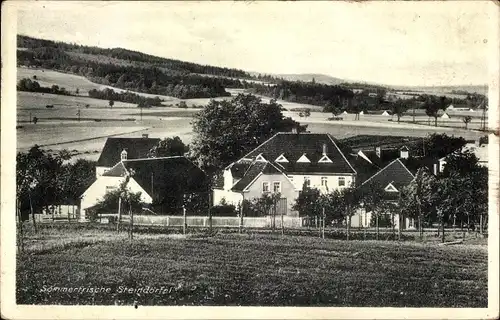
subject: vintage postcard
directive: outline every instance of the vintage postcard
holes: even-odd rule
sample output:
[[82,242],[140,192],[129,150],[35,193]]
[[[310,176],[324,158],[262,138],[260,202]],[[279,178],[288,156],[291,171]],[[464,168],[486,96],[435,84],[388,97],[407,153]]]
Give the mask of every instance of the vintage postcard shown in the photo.
[[494,319],[499,317],[498,238],[500,13],[497,1],[398,2],[394,1],[194,2],[9,1],[2,3],[1,214],[1,315],[7,319],[257,319]]

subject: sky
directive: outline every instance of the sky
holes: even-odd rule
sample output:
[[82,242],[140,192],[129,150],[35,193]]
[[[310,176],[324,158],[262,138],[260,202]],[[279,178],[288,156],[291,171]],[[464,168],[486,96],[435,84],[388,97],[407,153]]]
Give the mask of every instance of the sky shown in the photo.
[[478,85],[488,83],[488,58],[492,13],[488,2],[465,1],[412,3],[406,2],[177,2],[35,2],[25,3],[16,1],[18,8],[17,33],[35,37],[107,48],[120,47],[168,58],[264,73],[281,74],[320,73],[344,79],[392,85],[419,86]]

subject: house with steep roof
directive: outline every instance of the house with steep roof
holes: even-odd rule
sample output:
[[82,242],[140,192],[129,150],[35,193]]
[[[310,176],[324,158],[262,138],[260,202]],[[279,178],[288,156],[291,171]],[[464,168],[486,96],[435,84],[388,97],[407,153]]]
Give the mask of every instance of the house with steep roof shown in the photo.
[[131,176],[126,187],[133,193],[141,192],[141,199],[144,203],[154,205],[153,210],[159,213],[168,213],[172,208],[172,203],[177,203],[181,201],[184,194],[201,193],[208,193],[209,180],[204,172],[189,160],[183,156],[172,156],[168,157],[135,159],[123,159],[117,163],[109,170],[102,174],[81,196],[81,219],[85,220],[86,212],[98,203],[104,196],[108,192],[117,189],[127,176]]
[[[378,188],[382,188],[383,196],[384,201],[390,202],[397,204],[401,190],[406,186],[409,185],[414,178],[416,170],[413,173],[407,166],[408,159],[397,158],[362,183],[358,188],[363,192],[369,192],[369,189],[374,187]],[[363,207],[351,218],[351,227],[366,227],[370,226],[372,215],[370,208]],[[403,228],[412,228],[414,223],[412,219],[406,217]],[[399,215],[395,213],[394,225],[397,230],[399,227]]]
[[150,150],[160,142],[160,138],[149,138],[147,134],[144,134],[141,138],[129,137],[112,137],[107,139],[96,164],[96,177],[100,176],[104,173],[109,170],[117,163],[122,160],[124,150],[126,153],[126,159],[135,159],[146,158]]
[[214,190],[214,204],[224,201],[235,205],[244,200],[259,198],[266,193],[280,193],[284,203],[285,213],[290,216],[299,216],[291,208],[304,185],[314,188],[318,188],[321,192],[327,192],[348,187],[355,184],[356,171],[346,157],[333,137],[328,134],[306,133],[278,133],[238,160],[225,168],[221,182]]

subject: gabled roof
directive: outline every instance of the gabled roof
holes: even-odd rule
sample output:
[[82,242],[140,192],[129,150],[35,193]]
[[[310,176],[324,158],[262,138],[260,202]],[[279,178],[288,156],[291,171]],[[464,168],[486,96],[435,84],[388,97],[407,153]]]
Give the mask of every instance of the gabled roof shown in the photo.
[[232,177],[236,179],[241,179],[244,175],[245,173],[252,164],[254,162],[250,161],[247,161],[243,160],[238,162],[233,163],[227,167],[231,170]]
[[256,161],[247,169],[244,175],[232,188],[233,191],[243,191],[258,175],[262,173],[264,169],[268,164],[268,162],[258,161]]
[[374,183],[384,188],[389,184],[392,184],[395,188],[399,190],[403,187],[407,185],[413,180],[414,176],[403,163],[400,159],[396,159],[390,163],[371,177],[362,183],[361,188],[366,188],[370,183]]
[[207,192],[207,188],[208,178],[203,171],[182,155],[173,157],[151,158],[141,159],[125,160],[117,164],[110,170],[102,175],[105,176],[112,176],[121,177],[125,176],[127,172],[133,172],[132,178],[154,199],[161,200],[173,194],[186,193]]
[[[284,167],[284,171],[288,173],[299,172],[308,172],[309,169],[311,173],[343,173],[352,174],[356,173],[334,139],[329,134],[309,133],[278,133],[272,137],[243,157],[243,159],[255,160],[260,153],[265,159],[272,160],[277,159],[282,153],[290,163],[279,163]],[[333,162],[330,163],[317,163],[323,157],[323,145],[325,144],[328,158]],[[304,153],[312,163],[301,163],[297,164],[297,161]]]
[[391,162],[400,157],[400,150],[394,148],[392,149],[381,149],[381,157],[377,156],[375,150],[362,150],[363,154],[374,164],[380,168],[384,167]]
[[112,167],[121,160],[120,154],[123,150],[127,150],[127,159],[133,159],[146,158],[151,148],[159,143],[161,139],[155,138],[112,138],[107,138],[107,139],[101,153],[96,165],[104,167]]
[[283,171],[273,164],[271,162],[255,161],[248,169],[243,178],[234,185],[231,190],[239,192],[243,191],[252,184],[259,175],[264,174],[284,174]]

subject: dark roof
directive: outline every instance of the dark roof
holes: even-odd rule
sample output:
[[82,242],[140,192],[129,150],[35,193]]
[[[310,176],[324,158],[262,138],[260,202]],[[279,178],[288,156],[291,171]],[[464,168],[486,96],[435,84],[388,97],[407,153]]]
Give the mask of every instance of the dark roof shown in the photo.
[[229,167],[231,171],[233,178],[240,179],[244,176],[245,173],[252,164],[252,161],[240,161],[232,164]]
[[104,146],[96,165],[106,167],[112,167],[121,160],[121,152],[126,149],[127,152],[127,159],[133,159],[146,158],[151,148],[159,143],[160,139],[156,138],[108,138]]
[[357,173],[355,181],[356,186],[362,183],[372,176],[381,169],[381,168],[374,164],[371,164],[361,157],[356,154],[351,154],[348,158],[350,163],[355,169]]
[[[355,173],[354,169],[347,160],[334,139],[328,134],[306,133],[278,133],[243,157],[243,159],[249,159],[254,160],[260,153],[267,161],[274,162],[282,153],[289,162],[287,163],[280,162],[279,164],[283,166],[285,172],[290,173],[298,172],[337,173]],[[333,163],[318,163],[322,156],[323,150],[323,145],[326,145],[326,154]],[[295,163],[304,153],[311,163]]]
[[400,157],[400,150],[396,149],[381,149],[381,155],[382,156],[378,157],[375,150],[361,150],[372,163],[381,169],[391,162]]
[[181,156],[175,156],[173,157],[151,158],[145,159],[125,160],[117,164],[110,170],[103,174],[103,176],[125,176],[126,172],[132,173],[133,179],[154,199],[162,199],[175,193],[186,193],[207,192],[208,178],[204,172],[185,157]]
[[371,177],[362,183],[360,187],[362,189],[366,188],[370,183],[374,183],[378,185],[382,188],[384,188],[391,183],[395,188],[399,190],[403,187],[407,185],[413,180],[414,176],[403,163],[400,159],[396,159],[390,163]]
[[259,174],[263,172],[266,167],[268,166],[268,162],[266,161],[255,161],[247,170],[244,175],[232,188],[233,191],[243,191]]

